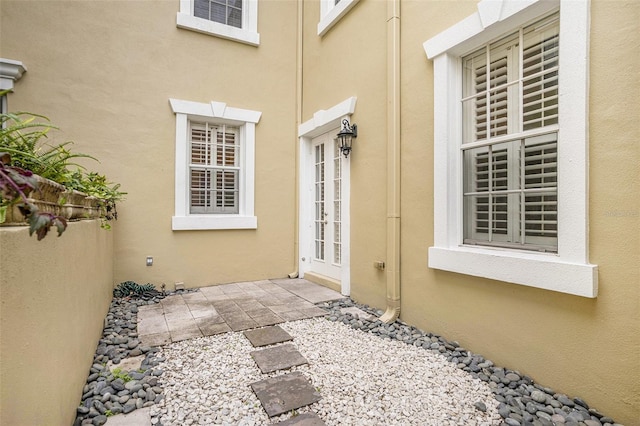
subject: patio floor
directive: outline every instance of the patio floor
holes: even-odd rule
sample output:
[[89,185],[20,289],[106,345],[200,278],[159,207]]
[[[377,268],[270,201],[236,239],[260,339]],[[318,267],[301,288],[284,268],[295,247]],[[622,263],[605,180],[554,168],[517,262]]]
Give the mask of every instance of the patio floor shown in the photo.
[[183,340],[234,331],[238,331],[267,326],[294,320],[298,320],[326,315],[326,311],[315,306],[316,303],[344,298],[340,293],[302,279],[277,279],[237,283],[200,288],[200,291],[173,295],[162,300],[160,304],[139,307],[138,318],[138,335],[142,344],[150,346],[158,346]]

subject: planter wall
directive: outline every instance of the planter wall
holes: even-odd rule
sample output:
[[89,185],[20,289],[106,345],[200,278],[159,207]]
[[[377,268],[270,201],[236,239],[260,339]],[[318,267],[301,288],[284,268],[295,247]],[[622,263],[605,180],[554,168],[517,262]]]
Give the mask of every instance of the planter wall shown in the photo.
[[[28,201],[37,207],[40,212],[49,213],[61,216],[68,220],[96,219],[104,216],[99,199],[76,190],[68,190],[62,185],[48,179],[34,175],[38,183],[38,189],[32,191],[27,194]],[[17,203],[7,210],[6,219],[0,226],[24,225],[27,223],[25,218],[20,211]]]

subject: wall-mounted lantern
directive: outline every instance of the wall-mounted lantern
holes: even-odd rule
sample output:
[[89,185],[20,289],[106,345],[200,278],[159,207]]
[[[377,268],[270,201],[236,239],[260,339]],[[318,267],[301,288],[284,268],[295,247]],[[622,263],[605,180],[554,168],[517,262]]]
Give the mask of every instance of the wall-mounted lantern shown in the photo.
[[356,123],[350,126],[348,119],[344,119],[342,122],[342,128],[337,135],[338,139],[339,139],[340,149],[344,156],[348,157],[350,152],[352,148],[352,140],[357,137],[357,127]]

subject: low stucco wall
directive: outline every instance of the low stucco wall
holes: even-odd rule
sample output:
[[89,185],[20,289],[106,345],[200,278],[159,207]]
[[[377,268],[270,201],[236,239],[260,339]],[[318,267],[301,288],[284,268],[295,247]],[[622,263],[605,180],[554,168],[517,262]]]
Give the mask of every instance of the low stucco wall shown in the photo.
[[67,231],[58,239],[54,231],[41,241],[29,236],[27,227],[0,227],[0,425],[68,425],[73,423],[76,410],[109,305],[113,286],[113,233],[101,229],[98,220],[69,223]]

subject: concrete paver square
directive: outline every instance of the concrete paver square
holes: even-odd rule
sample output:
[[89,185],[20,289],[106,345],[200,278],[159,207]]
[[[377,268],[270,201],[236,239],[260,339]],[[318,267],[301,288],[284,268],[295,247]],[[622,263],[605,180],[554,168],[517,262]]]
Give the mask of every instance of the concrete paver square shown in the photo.
[[296,309],[289,306],[290,305],[280,304],[276,304],[278,305],[268,306],[270,310],[277,314],[293,310],[295,310]]
[[276,305],[280,305],[282,304],[279,299],[276,298],[272,296],[266,296],[268,297],[259,298],[258,300],[260,303],[266,307],[270,307]]
[[278,324],[285,322],[285,320],[273,313],[267,315],[252,317],[252,319],[261,327],[268,326]]
[[247,339],[251,342],[254,347],[260,347],[293,340],[293,337],[279,326],[272,326],[246,331],[243,333]]
[[209,336],[228,332],[232,331],[230,327],[224,322],[218,323],[207,322],[199,323],[199,328],[203,336]]
[[145,305],[138,307],[138,316],[142,314],[142,315],[151,314],[162,314],[163,310],[161,304],[155,304],[151,305]]
[[246,330],[258,327],[258,323],[256,322],[252,319],[247,319],[249,320],[240,320],[234,321],[226,320],[227,325],[234,331],[239,331]]
[[250,354],[260,369],[262,373],[268,373],[274,371],[287,369],[299,365],[307,364],[308,362],[300,353],[293,344],[285,344],[277,346],[250,352]]
[[198,291],[199,292],[193,292],[182,294],[182,297],[184,301],[188,304],[195,302],[201,301],[206,302],[207,300],[206,296],[202,293]]
[[239,306],[235,304],[235,302],[230,301],[226,300],[228,301],[218,301],[212,302],[212,304],[218,313],[225,313],[242,312],[242,310]]
[[194,319],[186,319],[170,320],[167,317],[167,324],[168,328],[171,333],[181,330],[186,330],[196,328],[198,328],[196,323]]
[[250,300],[236,302],[236,303],[242,310],[247,311],[252,310],[263,309],[266,307],[254,299],[250,299]]
[[139,335],[139,339],[142,344],[146,346],[160,346],[171,343],[171,337],[169,332],[162,332],[164,333],[159,333],[144,335]]
[[166,312],[165,314],[165,318],[167,322],[174,322],[179,321],[192,320],[193,318],[190,311],[186,308],[181,310],[172,312]]
[[193,327],[185,328],[178,329],[174,331],[170,331],[170,334],[172,342],[176,342],[184,340],[196,338],[203,337],[203,335],[200,330],[197,326]]
[[138,319],[137,328],[139,335],[153,334],[165,332],[169,332],[164,316],[157,316],[148,318]]
[[245,309],[246,314],[253,318],[266,315],[273,314],[273,311],[265,307],[262,308],[246,310]]
[[324,426],[327,424],[314,413],[312,412],[308,412],[303,414],[292,417],[285,421],[277,423],[282,426]]
[[145,408],[138,409],[128,414],[120,414],[108,417],[106,424],[110,426],[147,426],[151,425],[150,407],[143,407]]
[[178,295],[174,295],[166,297],[160,301],[160,303],[163,307],[163,308],[170,305],[177,305],[175,304],[181,305],[185,304],[184,300],[181,295],[177,294]]
[[321,396],[316,391],[305,376],[299,372],[295,372],[289,374],[283,375],[250,384],[252,389],[260,401],[268,416],[271,417],[305,406],[309,405],[320,400]]
[[286,321],[295,321],[310,318],[310,317],[300,311],[295,310],[293,311],[281,312],[277,314]]
[[171,304],[173,305],[169,305],[163,306],[163,310],[165,315],[172,314],[177,314],[188,313],[189,311],[188,305],[184,304]]
[[302,310],[298,311],[307,316],[307,318],[322,316],[324,316],[328,314],[328,312],[321,308],[315,307],[307,309],[300,309]]
[[220,294],[206,294],[207,299],[211,302],[218,301],[222,301],[229,300],[232,298],[222,293]]

